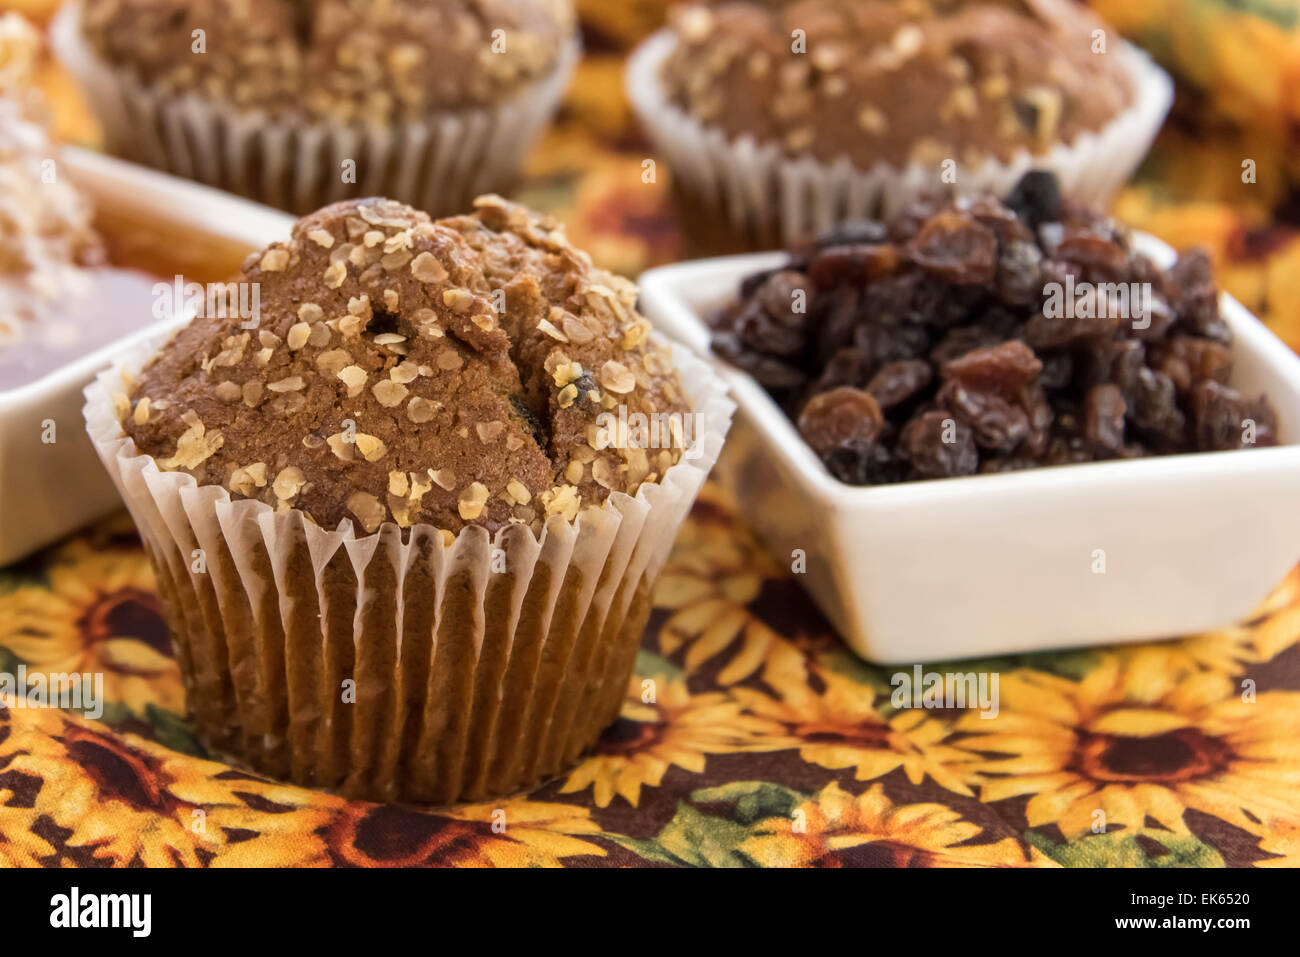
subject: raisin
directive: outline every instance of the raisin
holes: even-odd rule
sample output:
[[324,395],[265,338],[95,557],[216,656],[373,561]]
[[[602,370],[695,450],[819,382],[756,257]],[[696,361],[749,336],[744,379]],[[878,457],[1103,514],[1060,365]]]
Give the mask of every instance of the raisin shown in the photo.
[[1169,271],[1170,284],[1175,291],[1173,305],[1178,314],[1179,326],[1194,335],[1210,339],[1226,345],[1231,342],[1231,335],[1220,315],[1217,288],[1214,281],[1208,255],[1204,250],[1196,249],[1183,254]]
[[805,405],[798,419],[799,430],[811,447],[820,454],[825,455],[839,447],[852,443],[872,443],[880,433],[883,425],[883,416],[875,398],[868,392],[850,387],[840,387],[814,396]]
[[939,403],[972,428],[977,443],[983,448],[1003,452],[1011,452],[1030,435],[1030,422],[1024,409],[994,393],[967,390],[956,381],[950,381],[943,386],[938,395]]
[[1160,344],[1155,348],[1153,365],[1171,378],[1180,394],[1188,392],[1196,382],[1212,380],[1226,385],[1231,374],[1232,360],[1230,351],[1218,342],[1184,336],[1176,336]]
[[961,201],[961,208],[979,222],[992,230],[1001,244],[1020,242],[1033,244],[1035,240],[1034,233],[1017,215],[1014,210],[992,197],[979,197]]
[[799,325],[788,325],[773,319],[759,301],[751,301],[743,313],[735,321],[734,328],[741,343],[753,351],[776,356],[793,356],[802,353],[806,343],[806,327]]
[[1009,400],[1014,399],[1024,387],[1035,380],[1041,371],[1042,363],[1028,346],[1017,340],[1011,340],[998,345],[974,350],[948,362],[942,369],[943,378],[958,382],[968,390],[993,392]]
[[1029,305],[1038,301],[1042,295],[1043,283],[1041,266],[1043,258],[1041,251],[1032,241],[1013,240],[1003,244],[999,252],[996,269],[996,290],[1003,301],[1018,305]]
[[1106,457],[1117,454],[1124,447],[1124,435],[1126,404],[1121,390],[1115,384],[1099,384],[1089,389],[1084,404],[1085,425],[1084,434],[1089,446],[1096,455]]
[[971,429],[945,411],[932,410],[921,414],[909,421],[900,434],[899,445],[901,455],[907,459],[914,477],[929,479],[975,474],[979,464],[979,455]]
[[1074,376],[1074,361],[1069,353],[1059,353],[1041,357],[1043,367],[1039,377],[1039,382],[1045,389],[1056,390],[1064,389],[1070,385]]
[[837,289],[831,297],[817,337],[817,349],[819,358],[823,363],[830,360],[838,351],[849,346],[853,340],[854,332],[859,322],[858,308],[860,299],[858,291],[851,289]]
[[1211,380],[1198,382],[1192,389],[1190,395],[1190,404],[1195,448],[1202,451],[1241,449],[1247,428],[1247,410],[1240,395],[1236,390]]
[[950,330],[939,343],[929,353],[930,361],[937,366],[942,367],[947,363],[975,349],[995,345],[1004,338],[995,331],[982,324],[961,327]]
[[986,294],[980,287],[954,287],[939,283],[918,270],[889,277],[866,288],[862,302],[862,315],[867,321],[895,325],[907,324],[946,328],[965,321]]
[[1060,221],[1062,214],[1062,205],[1059,184],[1054,174],[1044,170],[1030,170],[1024,174],[1016,184],[1006,201],[1006,205],[1010,208],[1036,232],[1042,223]]
[[819,287],[826,288],[842,283],[857,286],[865,285],[892,273],[898,266],[900,259],[897,247],[888,243],[873,245],[840,245],[826,247],[813,258],[809,269],[810,277]]
[[1053,251],[1053,257],[1069,265],[1077,279],[1095,282],[1119,282],[1127,279],[1129,258],[1127,252],[1113,241],[1086,230],[1069,229]]
[[878,364],[874,362],[866,351],[855,348],[847,348],[836,354],[825,366],[812,388],[814,392],[823,392],[842,386],[851,386],[857,388],[866,388]]
[[978,284],[991,282],[995,272],[998,252],[997,238],[993,231],[966,214],[954,211],[946,211],[937,214],[929,219],[907,246],[909,257],[929,273],[954,283],[965,284]]
[[807,381],[807,375],[794,366],[746,348],[733,333],[718,333],[712,337],[712,349],[721,356],[755,377],[758,382],[769,390],[777,391],[801,388]]
[[919,196],[909,201],[886,225],[889,238],[895,243],[901,245],[915,237],[927,221],[945,208],[945,203],[936,196]]
[[851,442],[834,449],[822,456],[822,460],[833,476],[849,485],[870,485],[887,484],[903,479],[903,467],[887,449],[876,443]]
[[859,326],[855,332],[854,342],[857,347],[867,352],[876,362],[881,364],[897,360],[919,357],[929,349],[929,335],[923,327],[912,324],[888,325],[880,323],[867,323]]
[[929,363],[919,359],[904,359],[887,363],[873,376],[866,388],[875,398],[882,409],[888,409],[901,404],[912,398],[929,384],[933,376]]
[[799,272],[791,270],[782,270],[771,275],[758,291],[758,299],[768,316],[784,328],[801,329],[806,323],[807,300],[812,288],[809,277]]
[[1147,433],[1164,448],[1172,448],[1182,443],[1185,426],[1185,418],[1178,406],[1175,386],[1171,379],[1163,373],[1144,367],[1138,373],[1134,391],[1134,404],[1131,410],[1131,418],[1135,426]]
[[1142,343],[1134,340],[1120,339],[1096,343],[1081,354],[1078,376],[1078,384],[1081,389],[1087,389],[1095,385],[1110,382],[1117,384],[1127,400],[1132,400],[1139,371],[1145,367],[1145,352]]
[[1050,316],[1045,313],[1040,313],[1029,319],[1025,327],[1026,342],[1035,349],[1054,349],[1078,345],[1093,340],[1111,338],[1118,326],[1118,317],[1104,317]]

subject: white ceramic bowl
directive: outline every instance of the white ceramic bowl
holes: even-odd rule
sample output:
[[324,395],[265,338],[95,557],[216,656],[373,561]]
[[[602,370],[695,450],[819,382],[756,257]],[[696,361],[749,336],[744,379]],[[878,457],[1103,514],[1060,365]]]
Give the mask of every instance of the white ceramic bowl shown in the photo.
[[[740,408],[718,475],[737,495],[743,510],[779,561],[792,568],[801,549],[807,569],[799,578],[850,646],[869,661],[896,664],[1178,636],[1230,625],[1248,615],[1300,558],[1300,359],[1236,301],[1224,295],[1221,310],[1235,337],[1233,385],[1248,393],[1268,392],[1280,417],[1280,447],[1097,463],[875,487],[850,487],[832,477],[776,404],[753,378],[714,356]],[[786,261],[781,252],[691,262],[652,270],[640,277],[642,310],[659,328],[703,354],[709,354],[705,317],[735,296],[741,278]],[[1137,235],[1137,248],[1165,267],[1175,252],[1151,236]]]
[[[121,506],[121,501],[88,440],[82,420],[83,388],[123,350],[184,323],[183,317],[156,321],[146,312],[138,329],[124,338],[79,357],[26,384],[0,392],[0,565],[4,565]],[[254,249],[287,235],[293,217],[227,194],[78,148],[62,153],[62,165],[95,205],[127,210],[140,229],[162,230],[178,236],[192,235],[198,244],[224,243]],[[55,442],[44,443],[42,422],[55,421]]]

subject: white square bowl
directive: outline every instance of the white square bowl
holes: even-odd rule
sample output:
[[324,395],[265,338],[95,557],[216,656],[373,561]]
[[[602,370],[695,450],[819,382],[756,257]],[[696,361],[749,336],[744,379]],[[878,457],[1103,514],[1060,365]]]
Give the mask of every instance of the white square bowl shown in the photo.
[[[1165,456],[871,487],[850,487],[831,476],[780,408],[751,376],[712,355],[738,406],[737,418],[718,472],[779,562],[793,568],[801,553],[807,565],[801,581],[852,649],[871,662],[899,664],[1171,637],[1227,626],[1247,616],[1300,557],[1300,359],[1236,301],[1224,295],[1221,313],[1234,334],[1232,385],[1249,394],[1268,392],[1278,413],[1281,445],[1271,448]],[[785,253],[767,253],[699,261],[654,269],[640,277],[642,311],[657,327],[703,355],[711,355],[706,317],[733,298],[742,278],[786,262]],[[1137,249],[1167,268],[1176,254],[1160,241],[1141,233],[1134,238]]]
[[[139,328],[126,337],[77,358],[17,388],[0,391],[0,567],[122,506],[119,497],[86,436],[81,412],[84,386],[122,350],[185,323],[182,317],[156,321],[146,313]],[[130,218],[139,228],[165,232],[202,246],[255,249],[287,235],[294,217],[227,194],[79,148],[64,150],[61,164],[98,209],[112,208],[116,218]],[[42,438],[46,419],[55,422],[55,442],[46,444]]]

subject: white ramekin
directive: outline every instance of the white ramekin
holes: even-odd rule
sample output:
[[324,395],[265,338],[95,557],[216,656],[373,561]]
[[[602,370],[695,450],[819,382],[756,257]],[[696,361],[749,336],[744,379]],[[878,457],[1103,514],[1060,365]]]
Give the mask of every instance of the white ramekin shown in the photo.
[[[751,376],[713,357],[739,408],[717,476],[736,493],[742,509],[783,567],[794,567],[801,551],[807,568],[799,578],[853,650],[871,661],[894,664],[1174,637],[1219,628],[1244,619],[1300,558],[1300,359],[1237,301],[1224,294],[1221,313],[1234,334],[1232,385],[1249,394],[1268,392],[1279,414],[1282,445],[1272,448],[1166,456],[872,487],[850,487],[831,476],[780,408]],[[767,253],[699,261],[650,270],[640,278],[642,311],[657,327],[703,354],[709,354],[708,315],[735,296],[740,279],[785,261],[785,253]],[[1151,236],[1135,234],[1136,248],[1164,267],[1174,261],[1174,250]]]

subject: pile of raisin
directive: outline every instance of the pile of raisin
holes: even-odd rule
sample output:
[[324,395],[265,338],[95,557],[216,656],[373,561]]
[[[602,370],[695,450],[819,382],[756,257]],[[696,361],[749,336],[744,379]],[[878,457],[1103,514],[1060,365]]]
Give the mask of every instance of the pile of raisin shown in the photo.
[[[1052,174],[1031,170],[1006,199],[915,200],[890,222],[853,222],[790,251],[784,266],[746,278],[736,301],[713,318],[713,349],[754,376],[797,423],[801,434],[837,478],[850,484],[867,485],[1152,455],[1276,445],[1277,417],[1267,397],[1246,398],[1229,386],[1231,334],[1219,314],[1218,294],[1207,257],[1201,250],[1183,254],[1167,272],[1131,249],[1127,233],[1114,222],[1063,200]],[[1118,284],[1135,293],[1125,308]]]

